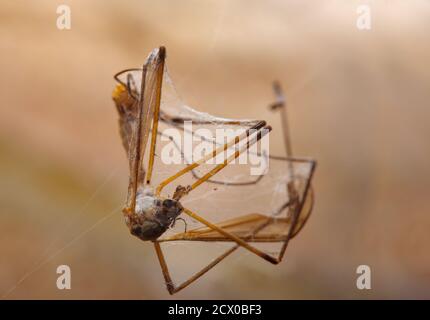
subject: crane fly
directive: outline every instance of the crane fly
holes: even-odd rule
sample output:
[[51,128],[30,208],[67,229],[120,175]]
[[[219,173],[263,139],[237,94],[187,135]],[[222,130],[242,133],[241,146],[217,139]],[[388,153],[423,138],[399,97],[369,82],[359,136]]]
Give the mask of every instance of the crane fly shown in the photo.
[[[129,162],[129,183],[127,197],[123,212],[124,217],[131,234],[144,241],[150,241],[154,246],[169,293],[173,294],[188,286],[236,250],[242,248],[276,265],[283,259],[289,241],[299,233],[308,219],[313,207],[313,194],[311,183],[316,164],[313,159],[292,157],[291,147],[286,116],[285,100],[279,84],[275,84],[276,101],[270,108],[274,110],[281,110],[284,140],[286,144],[287,157],[275,156],[257,151],[250,151],[273,129],[263,120],[243,120],[221,118],[197,111],[181,102],[171,81],[166,68],[166,48],[160,47],[152,51],[141,68],[123,70],[114,76],[117,84],[113,93],[113,99],[119,115],[120,134]],[[171,243],[176,241],[184,241],[212,243],[232,243],[229,248],[203,268],[178,285],[173,283],[161,244]],[[162,130],[160,126],[181,131],[182,135],[194,133],[202,141],[213,147],[198,159],[189,159],[180,144]],[[248,154],[267,165],[268,171],[252,176],[241,166],[233,163],[244,154]],[[220,142],[197,133],[201,128],[213,133],[218,128],[242,129],[241,133],[226,141]],[[168,145],[181,155],[182,163],[169,165],[160,162],[160,148]],[[257,243],[272,243],[280,246],[275,254],[259,248]],[[222,162],[208,165],[210,161],[228,150],[232,151]],[[196,128],[188,130],[186,124],[191,121]],[[193,201],[185,201],[194,194],[198,196]],[[183,224],[178,224],[177,220],[182,220]]]

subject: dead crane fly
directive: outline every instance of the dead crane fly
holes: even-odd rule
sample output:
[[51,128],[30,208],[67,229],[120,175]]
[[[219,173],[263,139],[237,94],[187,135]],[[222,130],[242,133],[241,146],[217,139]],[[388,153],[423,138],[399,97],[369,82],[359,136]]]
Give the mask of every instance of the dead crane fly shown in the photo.
[[[127,69],[116,74],[115,78],[118,83],[112,96],[119,114],[120,133],[129,161],[130,176],[127,198],[123,213],[131,233],[142,240],[153,243],[169,293],[175,293],[192,283],[225,258],[241,247],[274,264],[280,263],[290,240],[297,235],[307,221],[313,206],[312,176],[315,168],[315,160],[292,157],[283,95],[279,85],[275,85],[276,100],[271,109],[281,109],[281,114],[287,153],[286,157],[269,155],[265,152],[251,151],[251,147],[259,144],[271,129],[263,120],[238,120],[219,118],[196,110],[184,104],[179,97],[165,67],[166,51],[164,46],[152,51],[141,69]],[[179,241],[230,244],[228,248],[204,267],[177,286],[172,281],[162,246]],[[184,149],[189,147],[172,138],[171,131],[178,130],[183,134],[193,134],[193,142],[199,140],[206,145],[200,159],[191,159]],[[258,175],[250,175],[250,164],[233,162],[245,153],[259,158],[260,162],[266,164],[266,170]],[[227,141],[221,141],[201,132],[214,133],[219,129],[230,130],[242,129],[242,133]],[[167,150],[180,154],[182,161],[165,165],[160,157]],[[221,162],[209,162],[213,158],[231,151]],[[260,247],[265,245],[270,244],[270,249]],[[191,130],[187,125],[190,121],[193,125]]]

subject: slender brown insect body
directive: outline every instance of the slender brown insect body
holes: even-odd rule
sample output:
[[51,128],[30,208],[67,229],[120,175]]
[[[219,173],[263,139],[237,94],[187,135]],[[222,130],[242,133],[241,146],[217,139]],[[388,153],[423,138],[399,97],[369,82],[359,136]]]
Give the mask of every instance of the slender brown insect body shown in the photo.
[[[172,294],[181,290],[195,281],[220,262],[239,248],[243,248],[273,264],[278,264],[282,260],[289,241],[299,233],[308,219],[313,207],[313,195],[311,180],[316,164],[313,159],[297,158],[292,157],[286,118],[283,123],[287,149],[287,157],[278,157],[261,153],[252,153],[263,162],[273,161],[284,165],[282,171],[275,171],[271,176],[274,182],[262,174],[256,178],[241,180],[224,180],[219,178],[221,172],[242,154],[251,153],[250,148],[258,143],[272,129],[262,120],[249,120],[225,119],[202,113],[188,107],[171,112],[161,107],[161,94],[163,82],[166,51],[163,46],[152,51],[142,68],[124,70],[114,76],[118,83],[113,93],[113,99],[119,115],[120,134],[129,162],[129,183],[127,199],[123,211],[126,223],[132,235],[144,241],[152,241],[158,258],[168,291]],[[197,160],[184,163],[184,167],[166,176],[153,176],[164,170],[157,171],[155,157],[158,138],[164,136],[158,126],[160,122],[186,133],[185,123],[191,120],[198,126],[234,127],[245,129],[226,142],[213,145],[213,149]],[[238,217],[231,217],[215,223],[181,204],[181,199],[208,183],[231,188],[256,188],[258,195],[262,193],[271,194],[284,190],[276,208],[269,208],[271,212],[267,212],[271,199],[256,213],[253,205],[249,211],[239,213]],[[171,241],[230,242],[234,245],[220,255],[199,271],[178,285],[173,283],[161,245]],[[252,243],[277,243],[282,246],[278,253],[269,253],[257,247]],[[204,164],[232,148],[234,152],[226,157],[222,162],[206,169]],[[279,85],[275,85],[275,91],[277,98],[276,108],[282,108],[285,116],[285,100]],[[168,233],[178,219],[185,221],[185,231]],[[187,224],[182,215],[203,226],[187,231]],[[194,179],[184,186],[176,182],[181,178],[190,173]],[[172,196],[165,194],[164,189],[172,186],[177,183]],[[287,182],[280,179],[289,170]],[[176,146],[184,161],[185,157],[182,149]],[[227,199],[241,201],[242,193],[234,199]],[[144,151],[150,151],[146,160]],[[242,203],[232,209],[241,209]],[[219,192],[218,188],[210,188],[214,191]],[[220,215],[225,208],[219,208]],[[197,168],[204,172],[197,172]]]

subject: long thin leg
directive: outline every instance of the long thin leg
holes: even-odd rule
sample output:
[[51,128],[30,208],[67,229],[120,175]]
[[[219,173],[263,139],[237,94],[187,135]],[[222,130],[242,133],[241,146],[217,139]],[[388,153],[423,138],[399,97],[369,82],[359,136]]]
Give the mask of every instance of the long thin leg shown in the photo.
[[291,205],[290,208],[292,215],[292,221],[290,229],[286,239],[284,242],[278,257],[275,258],[256,248],[240,238],[226,231],[214,224],[206,220],[190,210],[184,207],[184,213],[188,215],[198,221],[210,228],[220,233],[238,244],[253,253],[270,262],[274,264],[278,264],[282,259],[285,253],[289,240],[296,234],[295,231],[298,220],[309,191],[312,178],[316,165],[315,161],[310,160],[311,164],[311,170],[308,178],[306,184],[304,193],[302,198],[300,202],[297,194],[293,195],[296,192],[294,187],[289,188],[292,195],[292,200],[295,205]]
[[258,249],[252,246],[248,243],[240,238],[228,232],[214,224],[201,217],[187,208],[184,208],[183,211],[186,214],[210,228],[216,231],[235,242],[239,245],[243,247],[253,253],[270,262],[274,264],[278,264],[279,263],[278,259],[277,259]]
[[[219,180],[215,180],[209,179],[205,181],[213,184],[217,184],[229,186],[236,186],[253,185],[258,183],[265,175],[259,175],[255,180],[242,182],[231,182]],[[313,162],[313,160],[305,158],[285,157],[270,155],[261,154],[257,152],[256,154],[263,157],[267,161],[271,159],[279,161],[286,161],[302,163],[305,162]],[[170,139],[174,146],[180,154],[182,160],[184,160],[187,166],[192,164],[185,156],[180,146],[176,143],[174,139],[169,136],[162,133],[163,132],[157,132],[158,135],[166,138],[170,138]],[[197,174],[193,168],[191,172],[195,179],[201,179],[202,177]],[[288,200],[278,211],[280,212],[274,215],[280,214],[287,206]]]
[[[154,243],[154,247],[160,264],[167,288],[170,294],[173,294],[183,289],[198,279],[206,273],[224,259],[239,248],[242,246],[237,244],[226,251],[215,259],[202,269],[194,274],[187,280],[182,283],[178,286],[175,286],[171,278],[167,264],[165,260],[164,255],[161,248],[160,242],[156,241]],[[266,227],[269,223],[258,226],[252,231],[250,233],[246,238],[251,237]],[[304,221],[298,230],[294,230],[293,223],[292,224],[292,229],[294,233],[291,238],[287,237],[286,244],[293,237],[299,232],[305,222]],[[280,253],[277,259],[278,263],[282,260],[285,250],[281,253]],[[310,190],[308,196],[310,196],[312,191]]]
[[[154,247],[160,264],[167,288],[170,294],[173,294],[183,289],[195,281],[207,272],[232,253],[237,250],[241,245],[237,244],[226,251],[211,262],[205,267],[196,273],[187,280],[178,286],[175,286],[171,278],[168,267],[163,254],[160,243],[157,241],[154,242]],[[251,237],[263,229],[268,225],[265,224],[258,227],[251,231],[247,237]]]
[[[289,208],[293,214],[292,219],[292,226],[286,241],[284,243],[279,256],[280,261],[283,258],[288,244],[288,240],[298,234],[298,233],[303,227],[306,222],[309,215],[307,216],[305,220],[296,231],[296,226],[299,220],[299,215],[302,213],[304,204],[307,200],[308,194],[311,198],[311,206],[310,211],[312,210],[313,202],[313,194],[311,184],[312,177],[317,163],[313,160],[308,160],[311,164],[311,172],[306,184],[303,199],[299,201],[295,208]],[[280,85],[279,82],[274,82],[274,91],[277,98],[277,102],[271,106],[272,111],[281,108],[281,119],[284,136],[284,140],[287,157],[292,157],[293,152],[291,142],[286,105],[286,100]],[[291,181],[295,180],[294,168],[291,162],[289,164],[289,169]],[[288,192],[292,198],[297,192],[293,184],[288,187]]]
[[[310,174],[307,180],[307,183],[305,187],[304,195],[302,200],[298,199],[296,195],[297,193],[293,185],[291,183],[288,192],[290,196],[288,201],[283,205],[281,207],[274,215],[278,215],[284,210],[288,208],[290,212],[290,216],[292,217],[292,226],[277,259],[279,262],[283,259],[289,240],[297,235],[303,227],[309,217],[309,213],[305,220],[301,223],[298,229],[296,227],[299,220],[299,216],[302,212],[305,201],[307,201],[307,197],[311,197],[311,207],[308,211],[312,211],[312,205],[313,199],[312,188],[310,184],[316,166],[316,162],[310,159],[292,158],[286,158],[281,160],[303,162],[307,162],[311,164]],[[221,164],[210,172],[201,178],[197,181],[190,187],[193,189],[218,172],[226,165]],[[248,140],[248,144],[250,143]]]
[[[259,175],[255,180],[240,182],[231,182],[219,180],[216,180],[208,179],[207,182],[214,184],[224,185],[229,186],[243,186],[257,184],[263,177],[263,175]],[[165,137],[170,138],[171,141],[180,154],[181,155],[181,159],[184,160],[186,165],[190,165],[192,161],[188,161],[179,145],[176,143],[174,139],[158,131],[158,135]],[[196,180],[203,178],[197,174],[193,168],[191,171],[193,178],[198,179]],[[269,157],[271,156],[266,155],[264,155],[264,158],[267,162]]]
[[226,159],[223,163],[218,165],[213,169],[206,174],[191,185],[190,191],[196,188],[203,183],[209,179],[228,165],[230,162],[239,157],[240,154],[249,149],[251,145],[252,145],[258,141],[271,130],[271,129],[270,125],[257,132],[257,134],[251,141],[247,141],[246,145],[243,146],[232,155]]
[[236,245],[226,251],[221,255],[208,264],[208,265],[198,272],[192,276],[187,280],[178,286],[175,286],[172,280],[161,248],[160,243],[155,241],[154,243],[154,247],[158,257],[167,288],[167,289],[171,295],[181,290],[186,287],[199,278],[236,250],[240,245]]
[[[256,248],[240,238],[228,232],[206,220],[185,207],[183,212],[210,228],[220,233],[246,249],[268,261],[274,264],[279,263],[282,259],[287,247],[288,243],[294,232],[304,201],[307,196],[310,184],[315,167],[315,161],[310,160],[312,165],[310,175],[306,185],[302,201],[298,201],[298,196],[294,186],[290,183],[289,189],[289,193],[295,205],[290,207],[292,218],[292,225],[278,257],[275,258]],[[234,155],[230,156],[223,164],[217,166],[203,177],[191,186],[191,190],[195,188],[224,168],[233,158],[238,156],[240,152],[250,147],[250,141],[247,142],[246,148],[236,151]],[[261,138],[261,133],[260,134],[256,139]]]
[[[293,238],[302,230],[304,226],[307,222],[313,210],[314,200],[314,192],[311,184],[309,187],[307,198],[302,201],[306,202],[303,205],[302,210],[299,215],[306,214],[305,218],[299,219],[300,222],[301,223],[295,226],[293,234],[292,233],[291,238]],[[306,203],[308,200],[309,202],[309,208],[306,208],[306,212],[304,212]]]
[[[316,162],[313,160],[309,160],[311,167],[308,179],[307,179],[304,192],[303,194],[303,198],[294,205],[290,209],[292,213],[292,222],[291,227],[287,236],[287,240],[285,241],[278,257],[279,261],[281,261],[284,255],[288,245],[290,239],[294,237],[303,226],[303,225],[296,231],[295,229],[304,205],[306,201],[311,188],[311,183],[312,179],[316,166]],[[294,193],[298,194],[293,184],[292,184],[288,191],[294,197],[295,197]],[[311,200],[313,201],[313,195]]]
[[216,149],[211,153],[210,153],[198,160],[189,165],[172,176],[163,181],[157,186],[156,191],[156,195],[160,195],[162,189],[170,183],[182,176],[188,172],[199,166],[203,163],[217,156],[219,153],[224,152],[229,148],[237,144],[246,137],[248,137],[252,129],[253,130],[258,130],[262,128],[266,124],[265,121],[262,121],[257,124],[251,128],[247,129],[246,131],[232,139],[226,143],[222,146]]
[[[167,288],[170,294],[173,294],[183,289],[195,281],[236,250],[242,246],[268,261],[276,264],[282,261],[287,246],[290,239],[296,236],[306,222],[307,218],[296,230],[296,225],[298,218],[298,214],[293,214],[290,231],[277,258],[272,257],[257,249],[250,245],[245,241],[232,235],[220,228],[214,225],[187,209],[185,212],[193,218],[203,223],[210,228],[217,231],[227,237],[238,243],[236,245],[226,251],[202,269],[178,286],[175,286],[172,280],[159,242],[155,240],[154,245],[160,264]],[[311,185],[308,182],[302,202],[306,201],[307,197],[311,197],[309,201],[313,201]],[[269,223],[261,225],[250,232],[250,234],[246,237],[251,237],[266,227]],[[295,210],[303,210],[304,202],[293,207],[295,212],[298,212]],[[308,160],[313,164],[308,181],[310,182],[315,166],[315,162],[311,160]],[[312,210],[312,202],[309,210],[310,212]]]

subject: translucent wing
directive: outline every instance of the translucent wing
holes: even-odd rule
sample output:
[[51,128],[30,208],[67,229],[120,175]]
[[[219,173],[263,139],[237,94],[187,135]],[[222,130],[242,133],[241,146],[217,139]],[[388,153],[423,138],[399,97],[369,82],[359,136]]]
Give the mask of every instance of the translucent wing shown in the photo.
[[155,50],[148,56],[142,69],[132,69],[119,73],[114,77],[123,85],[118,87],[114,93],[114,98],[120,117],[120,130],[123,143],[129,158],[130,175],[129,192],[127,204],[129,208],[133,208],[138,187],[143,183],[145,172],[143,161],[155,111],[159,110],[161,95],[161,85],[163,76],[165,59],[165,49],[162,47]]
[[144,69],[146,69],[146,77],[145,81],[140,83],[139,102],[142,106],[143,115],[141,123],[142,125],[140,147],[142,151],[140,157],[139,162],[141,169],[143,166],[143,160],[151,128],[152,122],[154,118],[154,110],[159,109],[161,94],[161,85],[163,76],[165,60],[165,51],[164,47],[160,47],[152,52],[147,59],[144,65]]

